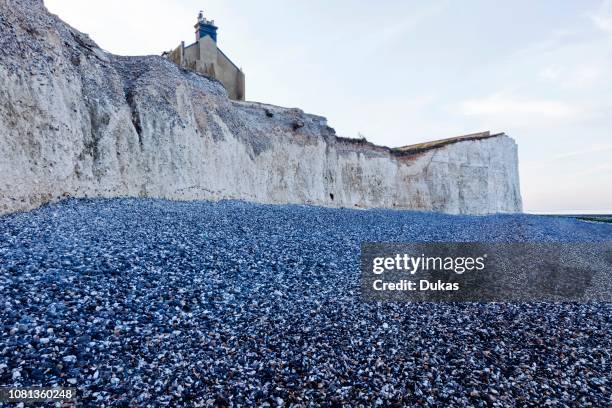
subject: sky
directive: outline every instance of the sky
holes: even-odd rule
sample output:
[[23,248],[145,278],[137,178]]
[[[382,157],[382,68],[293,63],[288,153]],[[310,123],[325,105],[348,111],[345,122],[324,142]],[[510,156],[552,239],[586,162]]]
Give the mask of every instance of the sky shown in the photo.
[[326,117],[339,135],[350,137],[362,135],[372,142],[393,147],[482,131],[505,132],[518,142],[521,188],[525,212],[612,212],[612,0],[502,1],[475,0],[455,1],[259,0],[207,1],[129,0],[44,0],[48,9],[76,28],[89,34],[104,50],[121,55],[155,54],[195,40],[194,27],[199,10],[218,25],[218,45],[246,74],[246,99],[299,109]]

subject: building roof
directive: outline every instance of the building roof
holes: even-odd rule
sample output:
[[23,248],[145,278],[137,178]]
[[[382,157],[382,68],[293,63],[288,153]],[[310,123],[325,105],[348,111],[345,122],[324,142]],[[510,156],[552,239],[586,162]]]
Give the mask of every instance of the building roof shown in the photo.
[[453,144],[458,142],[476,140],[481,140],[506,135],[503,133],[491,134],[489,130],[484,132],[481,132],[464,135],[415,144],[408,145],[391,149],[392,152],[401,156],[421,153],[430,150],[442,147],[446,145]]

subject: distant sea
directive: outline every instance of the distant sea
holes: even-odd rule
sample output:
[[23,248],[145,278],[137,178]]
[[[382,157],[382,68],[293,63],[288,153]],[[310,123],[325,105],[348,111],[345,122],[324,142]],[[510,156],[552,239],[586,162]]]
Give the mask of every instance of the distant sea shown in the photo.
[[595,213],[597,214],[586,213],[558,214],[552,214],[538,214],[541,215],[546,215],[559,217],[563,217],[574,218],[584,221],[593,222],[608,223],[612,224],[612,213]]
[[568,209],[570,210],[560,210],[538,211],[525,211],[525,213],[537,215],[553,215],[576,216],[589,215],[593,216],[597,216],[612,217],[612,209],[608,210],[595,209],[595,210]]

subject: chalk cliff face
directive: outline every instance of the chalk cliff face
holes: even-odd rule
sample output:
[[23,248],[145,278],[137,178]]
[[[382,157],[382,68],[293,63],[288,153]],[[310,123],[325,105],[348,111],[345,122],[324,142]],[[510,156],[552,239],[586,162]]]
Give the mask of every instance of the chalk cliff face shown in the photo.
[[39,0],[0,0],[0,213],[24,210],[65,197],[105,197],[128,196],[180,199],[210,199],[235,198],[268,203],[302,203],[331,206],[403,208],[474,214],[521,211],[516,143],[505,135],[475,137],[427,147],[391,149],[337,137],[324,118],[285,108],[249,102],[230,101],[224,88],[218,82],[185,70],[160,57],[120,57],[105,53],[89,38],[47,12]]

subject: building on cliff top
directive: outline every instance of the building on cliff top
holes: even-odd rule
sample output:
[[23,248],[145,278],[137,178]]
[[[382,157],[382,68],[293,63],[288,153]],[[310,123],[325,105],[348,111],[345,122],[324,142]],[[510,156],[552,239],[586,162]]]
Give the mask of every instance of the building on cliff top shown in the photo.
[[215,78],[223,84],[227,91],[230,98],[236,100],[245,100],[245,77],[243,71],[230,60],[217,46],[217,31],[218,27],[214,25],[214,20],[209,20],[205,18],[201,10],[195,27],[196,42],[186,47],[183,41],[179,46],[172,50],[161,54],[179,65],[186,68],[211,77]]

